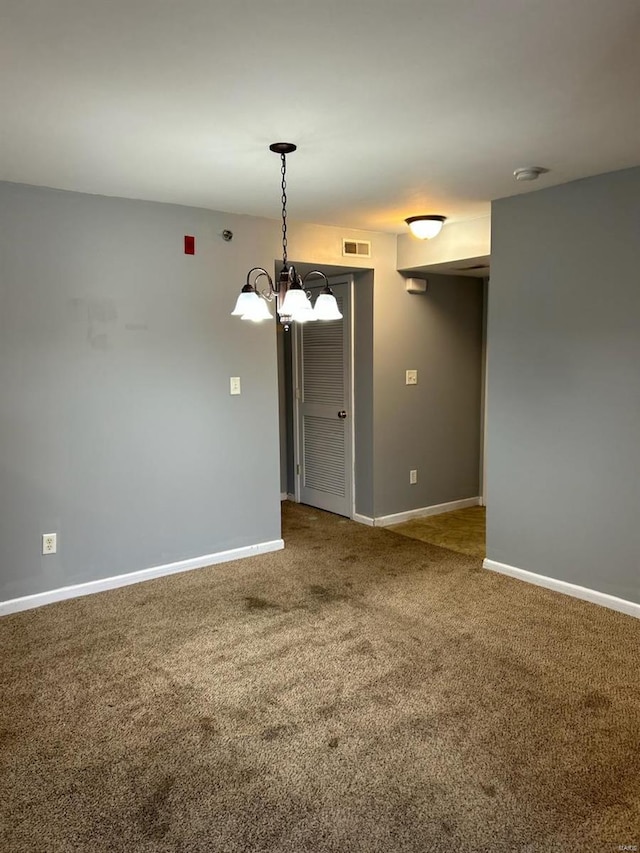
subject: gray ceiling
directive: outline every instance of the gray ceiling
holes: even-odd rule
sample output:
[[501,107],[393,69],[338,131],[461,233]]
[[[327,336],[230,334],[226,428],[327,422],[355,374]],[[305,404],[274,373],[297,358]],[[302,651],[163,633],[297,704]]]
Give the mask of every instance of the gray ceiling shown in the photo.
[[[267,145],[276,140],[295,141],[300,148],[289,160],[289,211],[292,219],[401,233],[406,215],[440,212],[456,222],[487,215],[491,199],[640,163],[640,2],[633,0],[255,0],[0,0],[0,101],[2,109],[1,179],[91,192],[159,200],[273,217],[279,216],[279,163]],[[551,172],[534,184],[516,184],[511,175],[516,166],[545,165]]]

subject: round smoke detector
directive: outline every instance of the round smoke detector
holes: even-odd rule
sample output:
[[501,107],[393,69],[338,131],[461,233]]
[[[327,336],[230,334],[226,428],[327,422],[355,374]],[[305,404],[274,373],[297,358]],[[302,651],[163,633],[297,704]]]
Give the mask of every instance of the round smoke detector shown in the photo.
[[535,166],[531,166],[527,167],[516,168],[513,174],[517,181],[530,181],[537,180],[540,175],[548,172],[549,170],[543,167]]

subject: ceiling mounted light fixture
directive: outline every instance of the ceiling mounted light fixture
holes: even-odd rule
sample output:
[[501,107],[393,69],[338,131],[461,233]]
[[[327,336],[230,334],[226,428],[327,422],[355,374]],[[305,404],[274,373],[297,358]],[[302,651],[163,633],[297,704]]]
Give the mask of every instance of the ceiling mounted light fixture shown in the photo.
[[413,235],[420,239],[431,239],[439,234],[446,219],[446,217],[439,215],[421,215],[408,218],[404,220],[409,227]]
[[538,179],[542,174],[546,174],[549,170],[543,167],[537,166],[531,166],[527,167],[520,167],[514,170],[513,175],[517,181],[533,181]]
[[[253,267],[247,274],[246,283],[241,291],[231,315],[257,322],[273,317],[266,304],[275,298],[277,314],[286,331],[292,322],[301,323],[318,320],[328,321],[341,319],[342,315],[325,274],[318,270],[312,270],[303,277],[298,274],[294,266],[287,261],[287,230],[286,155],[295,151],[297,147],[294,143],[279,142],[269,145],[271,151],[280,155],[281,161],[282,219],[282,266],[278,279],[275,283],[265,268]],[[311,293],[305,289],[305,284],[312,276],[319,276],[324,280],[325,286],[316,300],[314,307],[311,302]],[[266,287],[262,291],[259,287],[260,279],[266,279]]]

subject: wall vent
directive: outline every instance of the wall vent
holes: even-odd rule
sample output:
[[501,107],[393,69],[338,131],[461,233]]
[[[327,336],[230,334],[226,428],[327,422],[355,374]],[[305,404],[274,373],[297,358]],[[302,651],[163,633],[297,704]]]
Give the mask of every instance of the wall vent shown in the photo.
[[369,241],[356,240],[343,238],[342,245],[343,243],[343,256],[370,258],[371,256],[371,242]]

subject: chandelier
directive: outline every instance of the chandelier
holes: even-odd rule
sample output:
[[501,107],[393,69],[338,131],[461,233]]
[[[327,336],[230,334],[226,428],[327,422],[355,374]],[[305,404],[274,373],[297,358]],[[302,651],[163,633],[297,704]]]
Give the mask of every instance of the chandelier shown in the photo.
[[[232,316],[239,316],[244,320],[258,322],[273,318],[267,304],[275,299],[276,311],[281,323],[287,331],[292,322],[300,323],[319,320],[337,320],[342,318],[336,299],[332,292],[326,275],[318,270],[312,270],[303,277],[298,274],[294,265],[289,264],[287,254],[287,230],[286,155],[295,151],[297,146],[292,143],[279,142],[269,145],[270,150],[280,155],[281,160],[282,220],[282,266],[276,283],[264,268],[254,267],[248,271],[246,281],[237,300]],[[311,293],[305,289],[306,282],[313,277],[320,277],[325,281],[325,286],[313,305],[311,301]]]

